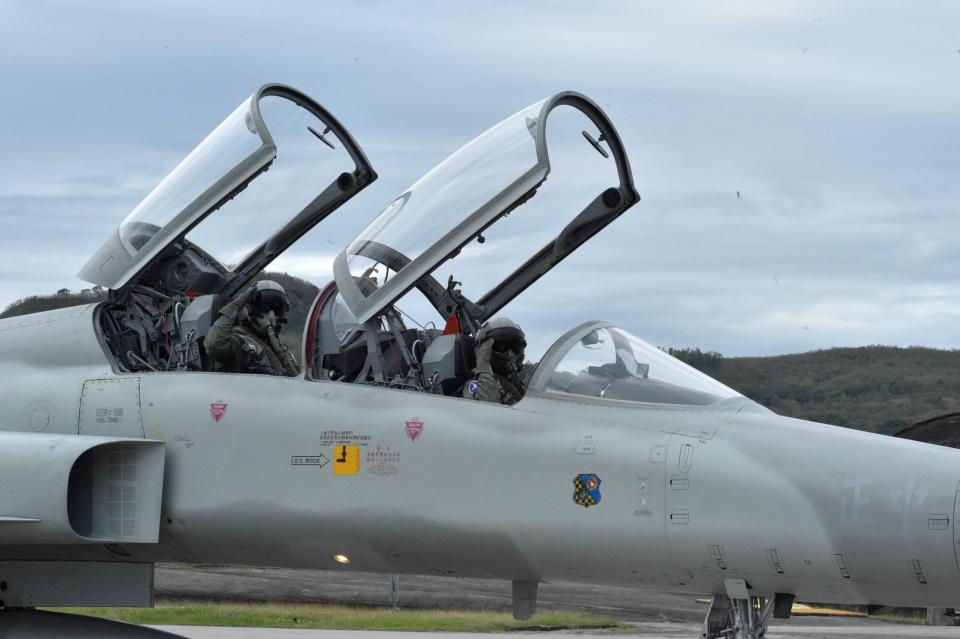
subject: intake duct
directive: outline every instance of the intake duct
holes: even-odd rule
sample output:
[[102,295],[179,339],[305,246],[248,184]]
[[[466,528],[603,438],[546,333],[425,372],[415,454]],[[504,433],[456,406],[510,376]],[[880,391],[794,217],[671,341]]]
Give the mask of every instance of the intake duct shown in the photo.
[[176,635],[150,628],[84,616],[43,611],[17,609],[19,610],[0,610],[0,638],[9,639],[185,639],[180,635]]
[[2,432],[0,436],[0,544],[155,543],[158,539],[163,479],[165,444],[158,441],[92,436]]

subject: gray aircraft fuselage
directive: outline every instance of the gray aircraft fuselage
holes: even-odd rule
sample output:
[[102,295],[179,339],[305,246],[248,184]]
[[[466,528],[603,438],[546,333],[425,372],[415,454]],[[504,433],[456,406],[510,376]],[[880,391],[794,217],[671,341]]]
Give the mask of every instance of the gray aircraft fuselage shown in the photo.
[[[960,453],[950,449],[777,416],[745,399],[705,408],[604,405],[531,395],[512,407],[368,386],[270,376],[196,372],[116,375],[92,331],[94,305],[0,321],[2,430],[21,431],[42,406],[49,419],[37,432],[151,439],[167,443],[159,543],[123,545],[124,556],[101,544],[0,546],[2,560],[69,559],[215,563],[616,584],[702,593],[722,592],[724,578],[744,578],[757,593],[789,592],[811,601],[946,606],[960,599],[960,576],[954,554],[954,513]],[[573,501],[575,476],[592,473],[601,479],[599,503],[585,508]],[[337,475],[344,446],[357,448],[359,467]],[[80,406],[85,384],[99,385],[94,405]],[[51,371],[46,364],[72,349],[72,358]],[[96,420],[110,408],[124,408],[119,420]],[[2,534],[25,524],[0,524]]]

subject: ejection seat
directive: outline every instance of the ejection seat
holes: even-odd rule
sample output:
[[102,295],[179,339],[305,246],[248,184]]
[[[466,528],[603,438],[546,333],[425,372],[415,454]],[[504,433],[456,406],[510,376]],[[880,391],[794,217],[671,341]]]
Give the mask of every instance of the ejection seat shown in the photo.
[[422,358],[422,367],[426,390],[447,395],[456,395],[467,381],[476,364],[475,353],[475,342],[473,337],[457,332],[437,336],[430,344]]
[[[385,330],[379,320],[360,327],[340,297],[335,283],[330,283],[318,296],[313,305],[308,326],[304,360],[312,378],[364,383],[378,381],[389,384],[398,379],[408,380],[413,379],[413,383],[402,383],[403,388],[448,395],[455,395],[467,380],[475,364],[474,345],[473,338],[458,332],[442,331],[435,329],[411,329]],[[368,379],[371,360],[369,350],[371,344],[375,344],[382,362],[382,380]],[[377,333],[373,340],[366,334],[375,325]]]
[[[328,376],[334,380],[344,379],[346,381],[366,381],[359,378],[368,359],[368,346],[365,339],[353,339],[351,344],[336,352],[326,353],[322,356],[321,368],[329,372]],[[420,332],[414,329],[408,329],[400,332],[401,342],[399,342],[393,334],[383,333],[377,336],[380,353],[384,360],[385,374],[388,380],[397,376],[405,377],[409,371],[410,365],[404,356],[404,347],[408,353],[413,354],[417,342],[422,341]]]
[[206,353],[204,346],[204,340],[216,320],[221,306],[219,296],[215,294],[210,294],[196,297],[186,308],[180,318],[180,327],[181,333],[184,337],[184,348],[188,349],[188,360],[193,361],[199,361],[201,370],[212,371],[212,362]]
[[[331,283],[318,295],[311,312],[305,347],[305,362],[313,378],[352,382],[366,382],[365,369],[369,369],[371,340],[367,334],[370,326],[359,326],[339,299],[336,283]],[[373,339],[382,362],[384,380],[406,378],[412,366],[419,366],[426,337],[423,331],[404,328],[396,331],[378,330]]]

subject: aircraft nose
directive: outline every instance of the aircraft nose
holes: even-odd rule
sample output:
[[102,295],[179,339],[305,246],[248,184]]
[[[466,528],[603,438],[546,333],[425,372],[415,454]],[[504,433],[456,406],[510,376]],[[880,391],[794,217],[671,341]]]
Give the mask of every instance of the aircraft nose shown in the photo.
[[734,479],[719,478],[715,496],[732,506],[726,514],[727,521],[756,521],[757,533],[750,533],[762,547],[776,550],[784,565],[799,561],[799,569],[839,584],[851,597],[895,605],[952,605],[948,601],[960,601],[960,571],[955,553],[955,508],[960,480],[960,450],[778,416],[760,413],[738,416],[722,426],[716,438],[726,446],[727,472],[737,473]]

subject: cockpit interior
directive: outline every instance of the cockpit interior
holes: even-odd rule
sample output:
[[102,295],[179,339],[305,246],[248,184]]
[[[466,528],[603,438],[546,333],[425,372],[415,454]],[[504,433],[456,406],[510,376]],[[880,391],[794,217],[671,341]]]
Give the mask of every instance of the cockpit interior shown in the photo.
[[639,200],[619,136],[602,111],[583,95],[563,92],[523,109],[470,142],[398,196],[334,259],[334,281],[315,308],[306,345],[306,362],[313,378],[378,384],[453,395],[466,382],[474,365],[474,339],[479,328],[542,276]]
[[[621,139],[603,111],[585,95],[564,91],[517,112],[465,145],[398,196],[332,260],[333,281],[322,289],[310,309],[303,331],[302,366],[308,380],[371,385],[456,397],[474,368],[477,330],[535,282],[640,200]],[[98,314],[101,339],[121,372],[209,371],[212,367],[202,344],[221,307],[253,280],[273,259],[378,177],[358,145],[334,116],[304,94],[284,85],[266,85],[229,116],[135,209],[81,271],[81,277],[112,290]],[[551,347],[530,377],[529,393],[599,400],[705,405],[737,394],[607,322],[590,322],[571,331]]]

